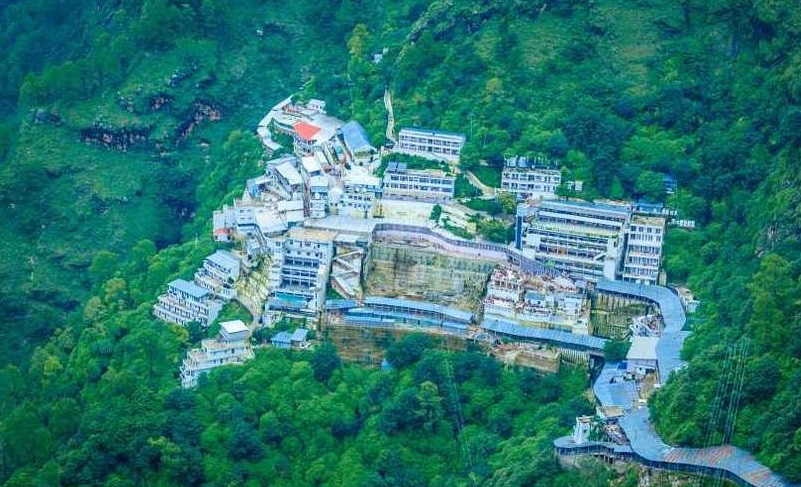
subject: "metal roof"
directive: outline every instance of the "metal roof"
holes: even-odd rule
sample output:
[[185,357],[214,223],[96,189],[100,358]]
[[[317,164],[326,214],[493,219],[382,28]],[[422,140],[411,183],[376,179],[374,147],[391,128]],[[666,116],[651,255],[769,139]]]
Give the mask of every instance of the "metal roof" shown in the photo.
[[292,341],[297,341],[302,342],[306,341],[308,333],[309,330],[308,330],[304,328],[298,328],[292,333],[291,338]]
[[467,322],[471,321],[473,317],[473,313],[422,301],[373,296],[369,296],[364,299],[365,306],[374,305],[380,305],[400,307],[422,311],[441,314],[457,320]]
[[239,259],[235,255],[228,251],[224,250],[218,250],[213,253],[205,259],[220,267],[226,269],[230,269],[239,266]]
[[277,333],[271,338],[271,342],[274,343],[290,344],[292,336],[288,331],[282,331]]
[[201,299],[209,295],[210,291],[195,284],[195,283],[181,279],[175,279],[168,284],[169,287],[178,290],[178,291],[191,296],[197,299]]
[[482,329],[498,333],[517,337],[563,344],[600,351],[603,350],[607,340],[602,338],[586,335],[581,335],[563,331],[523,326],[516,322],[510,320],[494,318],[485,318],[481,325]]
[[347,147],[353,153],[364,151],[376,150],[370,143],[369,138],[364,128],[357,121],[350,121],[341,127],[342,136]]

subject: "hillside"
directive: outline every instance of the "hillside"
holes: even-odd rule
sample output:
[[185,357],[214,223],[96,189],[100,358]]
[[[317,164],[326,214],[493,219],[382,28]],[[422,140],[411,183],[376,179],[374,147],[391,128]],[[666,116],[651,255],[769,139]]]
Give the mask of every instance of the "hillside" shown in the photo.
[[[169,278],[185,274],[212,248],[208,228],[209,213],[258,168],[262,148],[250,134],[268,107],[293,92],[325,98],[333,114],[362,121],[375,142],[384,140],[384,87],[391,88],[397,124],[431,126],[468,134],[462,167],[492,173],[504,155],[542,153],[562,160],[567,178],[585,181],[584,197],[664,199],[662,175],[673,175],[679,188],[666,201],[698,224],[698,230],[669,232],[665,265],[670,283],[689,284],[704,303],[685,351],[690,363],[653,401],[656,425],[669,441],[700,446],[731,439],[792,481],[801,481],[801,261],[799,205],[801,7],[789,2],[612,0],[510,1],[405,1],[251,2],[245,7],[226,0],[78,2],[67,13],[59,2],[20,0],[0,4],[3,82],[0,88],[0,247],[0,406],[0,481],[10,485],[174,485],[192,477],[213,486],[279,476],[284,485],[465,485],[469,479],[500,485],[532,485],[533,471],[544,472],[541,485],[576,485],[578,473],[565,473],[548,457],[548,435],[563,433],[586,402],[577,398],[581,377],[536,385],[557,391],[545,397],[527,391],[519,372],[462,377],[466,397],[453,401],[435,376],[443,361],[478,360],[429,352],[418,364],[388,376],[346,367],[328,381],[313,377],[314,357],[264,354],[252,366],[218,374],[197,395],[176,391],[176,360],[191,340],[184,331],[166,327],[149,316],[149,305]],[[331,412],[311,422],[333,433],[316,438],[320,459],[306,452],[304,424],[291,417],[289,407],[304,413]],[[479,452],[433,460],[428,471],[403,471],[420,457],[456,448],[475,448]],[[358,480],[338,477],[350,460],[365,472]],[[413,418],[387,419],[405,405],[426,410]],[[733,359],[745,363],[743,379],[732,379]],[[402,446],[397,456],[377,454],[378,446]],[[285,392],[296,387],[306,393],[284,404]],[[461,406],[468,425],[462,431],[453,413]],[[532,397],[500,397],[511,389]],[[419,438],[431,440],[431,451],[421,449]],[[514,400],[537,404],[524,412]],[[292,429],[276,437],[277,422]],[[608,485],[599,473],[589,485]],[[469,367],[494,368],[481,360]],[[266,360],[282,364],[264,371]]]

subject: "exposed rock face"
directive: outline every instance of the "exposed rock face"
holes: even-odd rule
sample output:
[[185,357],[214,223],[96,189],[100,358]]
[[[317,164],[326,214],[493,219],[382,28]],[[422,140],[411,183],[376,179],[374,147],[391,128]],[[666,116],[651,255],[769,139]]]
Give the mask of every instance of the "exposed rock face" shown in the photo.
[[475,259],[456,258],[425,250],[392,244],[374,244],[366,265],[366,295],[403,296],[419,298],[443,305],[476,311],[490,274],[495,266],[493,262]]
[[99,122],[97,122],[91,126],[80,131],[82,141],[99,145],[107,148],[125,151],[134,146],[143,145],[148,141],[151,129],[147,127],[131,127],[119,128]]

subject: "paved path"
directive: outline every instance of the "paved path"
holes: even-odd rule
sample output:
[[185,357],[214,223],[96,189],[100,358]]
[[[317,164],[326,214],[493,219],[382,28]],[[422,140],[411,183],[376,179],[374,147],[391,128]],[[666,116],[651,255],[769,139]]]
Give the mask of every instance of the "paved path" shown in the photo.
[[477,176],[470,171],[465,171],[465,175],[472,184],[482,192],[483,196],[490,197],[494,197],[496,189],[488,186],[481,182]]
[[[593,385],[594,395],[603,406],[620,406],[626,413],[619,422],[631,445],[622,446],[609,443],[589,442],[585,444],[574,444],[571,436],[556,439],[553,443],[562,454],[596,453],[603,449],[610,452],[626,455],[646,464],[660,468],[693,472],[716,476],[720,475],[741,485],[772,487],[782,487],[790,485],[744,450],[728,445],[700,448],[679,448],[666,445],[651,424],[648,407],[639,405],[639,395],[633,382],[623,379],[623,372],[616,363],[607,363]],[[687,318],[677,295],[668,289],[660,286],[641,285],[618,281],[601,281],[596,286],[596,290],[647,300],[658,304],[666,325],[656,349],[660,380],[664,383],[673,372],[685,366],[679,355],[684,340],[689,333],[682,330]]]
[[388,119],[386,133],[386,138],[392,142],[393,144],[397,144],[397,141],[394,135],[394,114],[392,105],[391,96],[389,89],[387,88],[384,93],[384,104],[388,114]]

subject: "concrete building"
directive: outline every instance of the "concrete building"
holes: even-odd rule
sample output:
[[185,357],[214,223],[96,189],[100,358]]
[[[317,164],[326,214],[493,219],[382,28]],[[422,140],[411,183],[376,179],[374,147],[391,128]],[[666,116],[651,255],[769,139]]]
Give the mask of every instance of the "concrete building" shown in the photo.
[[327,177],[323,176],[313,176],[307,182],[307,189],[306,194],[307,212],[309,217],[315,219],[323,218],[328,214],[329,202],[329,181]]
[[518,156],[506,159],[501,180],[501,190],[514,194],[519,201],[530,198],[554,198],[557,189],[561,184],[561,172],[557,167],[556,163],[543,157],[531,158]]
[[350,121],[342,126],[339,131],[345,147],[351,159],[357,164],[363,164],[370,163],[373,159],[377,152],[376,148],[371,145],[367,134],[365,130],[358,122]]
[[626,237],[622,272],[621,279],[630,282],[654,285],[658,284],[659,273],[665,228],[665,219],[661,217],[634,215],[626,232]]
[[240,275],[241,263],[239,258],[230,252],[223,250],[217,250],[205,259],[202,266],[195,272],[195,283],[202,287],[211,291],[216,295],[226,300],[234,299],[236,292],[233,285]]
[[156,317],[166,322],[178,324],[183,326],[192,321],[196,321],[205,327],[215,320],[222,308],[223,302],[214,299],[212,292],[191,282],[181,279],[175,279],[168,284],[168,292],[159,296],[153,312]]
[[632,336],[631,346],[627,354],[627,371],[642,375],[658,371],[657,347],[660,337],[646,336]]
[[615,280],[622,253],[624,232],[628,225],[630,217],[630,211],[627,207],[601,204],[567,201],[542,201],[533,207],[527,215],[520,216],[523,211],[518,211],[517,223],[523,227],[516,229],[516,239],[523,253],[541,260],[558,270],[574,275],[578,275],[592,279],[606,278]]
[[454,196],[455,182],[455,177],[446,174],[440,170],[409,170],[406,163],[390,162],[385,171],[383,179],[383,193],[385,197],[443,202],[452,200]]
[[399,133],[396,151],[402,153],[447,161],[455,161],[459,159],[461,150],[466,140],[464,134],[455,133],[418,128],[402,128]]
[[292,228],[285,238],[273,239],[272,251],[272,265],[268,272],[268,278],[275,299],[301,304],[306,309],[316,310],[323,304],[334,247],[333,243],[336,233],[304,228]]
[[365,218],[372,217],[375,201],[381,198],[383,193],[381,179],[370,175],[360,167],[351,171],[342,179],[343,187],[342,195],[338,205],[339,215]]
[[181,383],[184,388],[189,388],[197,386],[197,382],[200,375],[207,373],[213,369],[224,365],[241,364],[254,357],[253,349],[248,342],[248,328],[241,320],[222,322],[218,338],[203,340],[200,349],[190,350],[183,362],[180,371]]

